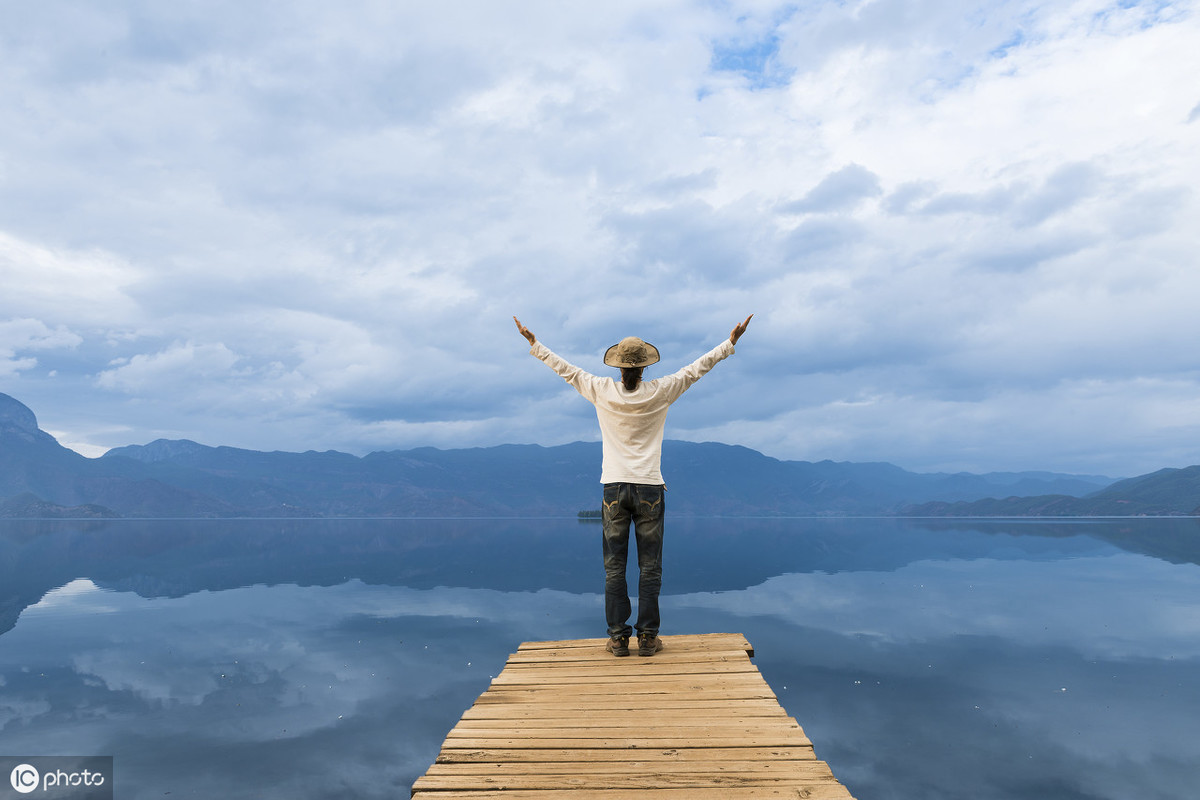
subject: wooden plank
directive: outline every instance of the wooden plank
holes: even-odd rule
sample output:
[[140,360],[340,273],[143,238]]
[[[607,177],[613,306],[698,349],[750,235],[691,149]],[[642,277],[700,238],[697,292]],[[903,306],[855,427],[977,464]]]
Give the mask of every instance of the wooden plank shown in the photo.
[[533,750],[521,748],[505,749],[446,749],[438,757],[435,764],[465,763],[500,764],[514,762],[542,765],[558,762],[573,762],[594,763],[615,761],[632,764],[652,759],[659,763],[686,763],[748,759],[763,761],[808,761],[816,758],[811,744],[766,748],[739,747],[735,748],[667,748],[655,750],[649,749],[638,752],[603,749],[590,749],[581,747]]
[[663,720],[655,716],[653,727],[638,723],[634,720],[620,720],[601,726],[559,725],[557,720],[538,722],[533,725],[514,726],[505,722],[498,724],[493,720],[462,720],[448,733],[448,737],[483,737],[497,735],[542,738],[558,737],[565,739],[588,738],[617,738],[637,735],[652,727],[656,737],[669,736],[692,738],[713,735],[770,735],[782,732],[791,735],[804,732],[792,718],[742,720],[732,723],[727,719],[716,718]]
[[756,666],[748,662],[744,656],[739,660],[719,661],[715,660],[673,661],[655,658],[638,659],[637,664],[628,666],[614,658],[605,662],[585,661],[565,662],[561,664],[542,662],[514,666],[510,663],[501,674],[506,675],[511,679],[517,678],[534,682],[541,676],[572,676],[593,679],[619,680],[634,676],[687,675],[711,675],[718,664],[723,674],[760,674]]
[[786,714],[750,658],[754,650],[742,634],[709,634],[664,638],[666,648],[652,658],[615,658],[604,650],[605,639],[522,643],[490,686],[447,735],[437,761],[411,788],[417,800],[546,800],[562,796],[568,800],[623,800],[648,794],[669,800],[740,800],[744,798],[803,797],[813,800],[854,800],[823,762],[816,759],[812,744],[797,721]]
[[[749,657],[753,657],[753,647],[743,635],[738,633],[711,633],[673,637],[669,637],[669,641],[687,640],[691,648],[700,652],[710,649],[739,649],[745,652]],[[602,649],[607,640],[602,638],[551,641],[534,641],[522,643],[517,651],[529,652],[547,650],[590,650],[598,647]],[[668,637],[664,637],[664,642],[668,642]]]
[[[678,734],[649,735],[602,739],[598,738],[569,740],[590,748],[605,749],[654,749],[668,747],[768,747],[799,743],[811,744],[807,738],[785,735],[773,735],[765,734],[750,736],[733,735],[721,736],[706,736],[681,739]],[[448,737],[443,744],[443,749],[476,749],[484,747],[507,748],[521,747],[535,749],[564,747],[567,740],[561,737],[526,737],[513,735],[505,737]]]
[[624,692],[640,689],[653,689],[656,685],[675,684],[683,687],[712,685],[754,686],[764,696],[775,696],[759,674],[735,674],[720,677],[679,675],[671,676],[633,676],[620,680],[592,680],[568,677],[562,680],[548,680],[542,683],[527,683],[519,680],[501,679],[500,674],[493,679],[490,688],[497,692],[543,691],[550,693],[556,691],[583,691],[589,694],[601,694],[612,698]]
[[[700,787],[657,789],[650,790],[650,795],[656,800],[768,800],[775,798],[814,800],[855,800],[839,782],[815,781],[811,784],[800,786]],[[597,790],[561,789],[548,794],[547,790],[513,790],[481,789],[470,791],[443,791],[414,793],[413,798],[435,798],[439,800],[549,800],[563,796],[571,800],[646,800],[648,789],[634,786],[630,788]]]
[[814,761],[799,767],[791,764],[778,771],[662,771],[650,765],[642,769],[621,774],[572,771],[545,774],[522,771],[506,774],[499,770],[488,773],[458,774],[426,774],[413,785],[417,790],[440,791],[466,791],[481,788],[507,791],[537,789],[542,790],[640,788],[646,789],[775,786],[807,787],[815,783],[830,781],[834,778],[825,763]]
[[[510,655],[508,664],[515,667],[530,665],[582,663],[593,663],[599,659],[613,658],[604,648],[604,641],[598,641],[590,647],[558,650],[518,651]],[[714,662],[744,662],[747,657],[745,651],[737,648],[723,648],[719,650],[662,650],[651,659],[636,658],[631,660],[630,665],[641,664],[648,666],[659,661],[667,661],[673,663]],[[631,642],[631,651],[637,643]]]
[[[630,770],[651,769],[665,773],[689,774],[708,771],[724,773],[771,774],[786,770],[805,775],[832,775],[824,762],[809,758],[804,765],[790,764],[784,761],[762,760],[717,760],[700,767],[695,761],[670,760],[663,758],[622,761]],[[428,770],[427,775],[451,776],[524,774],[549,775],[573,773],[588,774],[610,774],[614,771],[611,762],[597,761],[563,761],[532,764],[514,763],[484,763],[474,762],[452,763],[436,763]]]
[[[524,720],[551,720],[558,718],[567,724],[601,724],[612,722],[613,714],[629,714],[626,710],[613,711],[611,698],[570,704],[545,702],[513,703],[477,703],[462,713],[463,720],[494,720],[512,723]],[[660,720],[667,721],[676,718],[727,718],[732,715],[742,718],[787,717],[787,712],[772,699],[740,700],[697,700],[693,702],[678,702],[667,700],[654,706],[654,711]]]
[[[477,699],[476,704],[503,703],[507,704],[542,703],[551,698],[562,700],[561,707],[570,708],[584,702],[591,706],[606,708],[619,712],[652,707],[659,702],[664,702],[677,695],[660,687],[632,687],[615,697],[613,691],[589,691],[582,688],[574,691],[557,687],[558,691],[531,692],[519,690],[497,691],[489,697]],[[698,689],[694,692],[709,701],[754,700],[778,700],[768,688],[747,685],[734,688],[723,688]]]
[[[518,725],[525,726],[536,724],[545,728],[611,728],[614,721],[611,711],[589,711],[584,714],[565,714],[561,716],[545,717],[545,711],[533,716],[465,717],[455,726],[454,730],[511,728]],[[728,723],[728,717],[708,708],[706,712],[685,711],[655,712],[654,723],[668,727],[691,726],[715,726]],[[740,721],[746,724],[759,724],[791,722],[799,727],[795,720],[783,714],[766,716],[740,715]]]
[[705,678],[701,680],[686,680],[684,675],[672,679],[630,680],[617,683],[603,683],[592,681],[557,682],[542,684],[525,684],[494,680],[488,692],[475,702],[489,702],[495,697],[502,697],[502,702],[520,702],[521,698],[536,699],[558,695],[581,697],[607,697],[614,708],[636,706],[635,701],[622,702],[620,698],[636,694],[649,694],[678,696],[682,693],[727,691],[735,692],[737,697],[755,697],[776,699],[774,694],[760,676],[752,676],[748,679],[730,678]]

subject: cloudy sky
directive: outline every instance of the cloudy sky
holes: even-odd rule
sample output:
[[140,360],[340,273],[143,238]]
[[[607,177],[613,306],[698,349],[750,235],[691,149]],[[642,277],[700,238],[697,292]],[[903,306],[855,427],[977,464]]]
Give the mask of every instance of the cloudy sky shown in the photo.
[[108,3],[43,1],[4,4],[0,20],[0,389],[33,408],[43,428],[86,455],[164,437],[259,449],[368,451],[595,439],[592,408],[533,358],[512,323],[514,313],[559,354],[596,373],[607,345],[635,333],[661,348],[660,375],[703,354],[750,312],[756,315],[738,350],[672,409],[668,437],[746,445],[785,460],[889,461],[917,471],[1041,469],[1120,476],[1200,462],[1200,373],[1192,344],[1199,339],[1200,3],[1196,0],[827,0],[814,2],[622,0],[592,6],[554,2],[312,2],[115,0]]

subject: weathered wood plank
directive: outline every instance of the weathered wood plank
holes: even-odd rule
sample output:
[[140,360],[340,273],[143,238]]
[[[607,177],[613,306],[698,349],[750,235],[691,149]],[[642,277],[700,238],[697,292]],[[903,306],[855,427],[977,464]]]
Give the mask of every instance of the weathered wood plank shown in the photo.
[[594,763],[614,761],[633,765],[650,759],[660,763],[690,763],[747,759],[762,761],[810,761],[816,758],[811,744],[793,744],[785,747],[760,748],[748,747],[724,748],[677,748],[647,749],[638,751],[605,749],[569,748],[532,750],[523,748],[462,750],[451,749],[443,750],[435,764],[467,763],[498,764],[513,762],[528,763],[533,770],[540,765],[556,762],[575,762]]
[[522,772],[507,774],[499,773],[460,775],[426,774],[413,785],[417,790],[446,791],[465,791],[482,788],[507,791],[537,789],[543,790],[640,788],[645,789],[771,786],[775,787],[788,786],[801,788],[832,780],[833,776],[823,762],[812,762],[800,768],[793,765],[785,772],[744,772],[697,771],[683,772],[662,771],[650,766],[634,772],[618,774],[583,773],[578,771],[548,774],[533,774]]
[[[612,729],[613,724],[628,724],[632,721],[613,716],[612,712],[593,712],[586,714],[567,714],[555,717],[547,717],[543,714],[531,716],[475,717],[463,715],[462,720],[455,725],[456,730],[511,728],[517,726],[527,727],[534,723],[543,728],[603,728]],[[701,726],[719,726],[728,722],[728,718],[708,708],[707,712],[677,711],[671,712],[656,712],[654,722],[666,727]],[[740,721],[747,725],[789,722],[798,728],[797,722],[791,717],[782,714],[769,716],[739,715]]]
[[[741,633],[710,633],[689,635],[680,637],[669,637],[673,641],[687,639],[691,648],[700,652],[713,649],[738,649],[744,651],[748,657],[753,657],[753,647]],[[518,647],[518,652],[529,652],[545,650],[590,650],[598,648],[602,650],[606,640],[602,638],[524,642]]]
[[[462,713],[463,720],[493,720],[511,723],[522,720],[559,720],[567,724],[599,724],[612,722],[614,715],[632,714],[632,709],[613,709],[611,698],[577,703],[477,703]],[[774,700],[767,699],[753,700],[740,699],[736,700],[698,700],[694,702],[662,702],[654,706],[654,712],[663,722],[682,718],[727,718],[733,715],[741,718],[786,717],[788,713]]]
[[571,800],[620,800],[648,794],[669,800],[740,800],[744,798],[803,797],[812,800],[854,800],[825,764],[815,758],[812,744],[797,721],[786,714],[750,658],[754,650],[741,633],[665,637],[666,648],[652,658],[615,658],[604,650],[604,639],[522,643],[506,666],[448,734],[436,762],[412,787],[413,798],[433,800],[543,800],[561,796]]
[[736,675],[747,674],[760,675],[756,666],[748,662],[743,655],[740,661],[679,661],[673,662],[656,658],[639,658],[637,662],[628,666],[614,658],[605,662],[581,661],[558,664],[547,662],[531,663],[514,667],[510,663],[501,674],[513,679],[519,678],[523,680],[534,681],[543,676],[566,676],[593,679],[624,679],[631,676],[693,675],[711,675],[718,667],[723,674]]
[[557,705],[568,707],[581,701],[593,704],[607,702],[607,707],[616,712],[654,708],[655,704],[685,691],[711,701],[748,700],[778,700],[766,686],[757,686],[752,683],[712,685],[676,682],[671,684],[632,684],[618,689],[611,687],[605,690],[573,685],[556,685],[540,689],[536,688],[496,686],[488,700],[477,700],[478,704],[495,703],[540,703],[561,701]]
[[493,679],[490,690],[500,693],[507,692],[514,693],[533,690],[551,693],[555,691],[603,695],[613,698],[627,691],[654,691],[656,685],[668,683],[703,686],[707,683],[717,684],[722,683],[745,687],[755,687],[762,696],[775,696],[760,675],[748,675],[745,679],[736,675],[726,677],[715,677],[701,676],[697,679],[688,680],[689,675],[673,676],[651,676],[643,677],[631,676],[627,679],[607,681],[574,679],[531,684],[518,681]]
[[636,694],[678,696],[680,692],[703,692],[707,696],[723,691],[729,693],[729,697],[778,699],[760,675],[758,680],[713,679],[701,681],[673,680],[630,681],[603,685],[597,682],[549,683],[544,685],[496,682],[475,702],[520,702],[521,698],[534,699],[557,696],[587,698],[607,698],[613,708],[637,707],[638,701],[624,699]]
[[[510,655],[508,665],[517,668],[553,664],[594,664],[613,657],[604,648],[604,642],[599,642],[592,647],[569,650],[549,651],[518,651]],[[656,654],[653,659],[643,659],[639,657],[631,662],[630,666],[635,664],[649,666],[657,662],[664,661],[675,664],[711,663],[715,662],[730,663],[744,663],[747,658],[745,651],[737,649],[724,649],[716,651],[664,650]]]
[[[855,800],[839,782],[815,781],[810,785],[800,786],[704,787],[675,788],[654,790],[652,795],[655,800],[769,800],[773,798],[785,798],[789,800]],[[551,795],[545,790],[510,790],[499,794],[497,789],[481,789],[473,791],[454,791],[422,792],[417,796],[447,800],[546,800],[565,796],[571,800],[645,800],[649,790],[639,787],[616,789],[592,789],[556,790]]]
[[577,739],[604,738],[632,736],[652,728],[657,736],[674,736],[692,738],[714,735],[770,735],[781,732],[792,735],[803,731],[792,717],[733,721],[717,718],[663,720],[656,715],[652,725],[639,724],[633,719],[617,720],[598,727],[555,724],[540,721],[520,726],[498,724],[493,720],[461,720],[447,735],[459,737],[482,737],[496,734],[511,735],[515,733],[521,737]]
[[[831,776],[828,765],[814,759],[806,759],[806,764],[793,764],[780,760],[717,760],[700,764],[696,762],[659,758],[622,761],[623,766],[630,771],[645,770],[676,774],[721,773],[776,775],[783,770],[793,774]],[[454,776],[518,774],[522,775],[597,774],[609,775],[613,773],[613,763],[602,761],[561,761],[536,763],[480,763],[476,762],[454,763],[436,763],[428,770],[427,775]]]
[[[731,735],[723,736],[709,736],[681,739],[676,735],[650,735],[636,736],[571,740],[583,743],[585,747],[603,749],[651,749],[667,747],[761,747],[782,746],[795,743],[812,743],[807,739],[785,734],[775,735],[765,734],[750,736]],[[515,747],[538,748],[560,748],[564,746],[564,739],[558,736],[548,737],[526,737],[514,736],[447,737],[442,749],[475,749],[485,747],[508,748]]]

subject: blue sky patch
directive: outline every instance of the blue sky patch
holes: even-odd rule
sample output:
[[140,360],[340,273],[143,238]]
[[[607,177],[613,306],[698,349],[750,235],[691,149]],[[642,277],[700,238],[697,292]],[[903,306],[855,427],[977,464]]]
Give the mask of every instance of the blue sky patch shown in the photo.
[[745,77],[753,89],[773,88],[787,84],[793,71],[782,68],[777,58],[779,49],[779,38],[773,31],[770,35],[751,42],[740,41],[732,43],[714,45],[711,66],[714,71],[738,73]]

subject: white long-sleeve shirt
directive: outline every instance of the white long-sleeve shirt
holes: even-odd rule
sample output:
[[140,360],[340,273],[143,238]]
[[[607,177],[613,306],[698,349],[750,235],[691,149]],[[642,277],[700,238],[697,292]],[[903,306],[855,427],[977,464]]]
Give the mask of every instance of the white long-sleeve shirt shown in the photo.
[[531,354],[545,363],[595,406],[602,439],[602,483],[623,482],[656,485],[665,484],[661,472],[661,453],[666,417],[669,406],[716,364],[735,352],[733,344],[728,339],[687,366],[670,375],[639,383],[635,390],[627,391],[618,379],[595,376],[567,362],[537,340],[531,348]]

